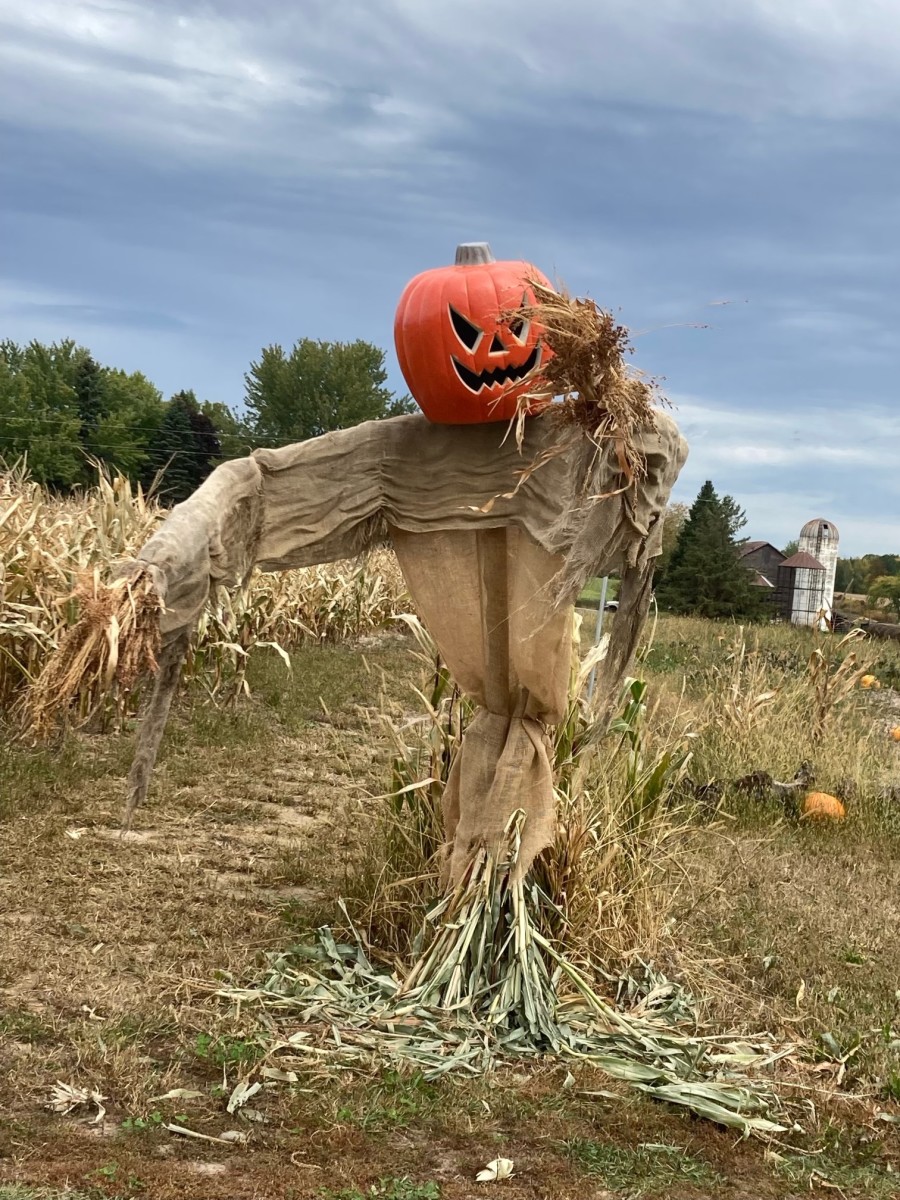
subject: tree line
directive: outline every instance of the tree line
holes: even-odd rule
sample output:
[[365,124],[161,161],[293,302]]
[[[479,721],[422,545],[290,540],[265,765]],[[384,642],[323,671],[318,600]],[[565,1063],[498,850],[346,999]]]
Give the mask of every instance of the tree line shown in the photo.
[[838,558],[835,586],[837,592],[868,594],[878,579],[885,577],[900,577],[900,555],[890,554],[886,555],[868,554],[860,557]]
[[[304,337],[288,351],[276,344],[265,347],[244,376],[244,407],[239,414],[221,402],[200,401],[192,390],[181,390],[167,399],[142,372],[129,372],[98,363],[90,351],[71,339],[52,344],[0,342],[0,463],[26,459],[33,479],[62,493],[91,484],[99,464],[122,473],[171,504],[183,500],[198,487],[218,462],[246,454],[255,447],[285,445],[370,420],[412,411],[411,398],[394,394],[386,385],[385,352],[371,343],[315,341]],[[656,588],[659,605],[669,611],[750,620],[763,615],[763,598],[737,554],[746,517],[732,497],[719,495],[708,481],[691,507],[676,503],[668,509]],[[900,611],[900,555],[869,555],[838,560],[836,591],[859,591]],[[783,549],[787,555],[797,550],[793,542]]]
[[245,375],[244,411],[237,413],[221,402],[199,401],[193,390],[181,390],[167,399],[142,372],[130,372],[100,364],[88,349],[69,339],[52,344],[0,342],[0,459],[8,464],[26,458],[32,478],[55,491],[66,492],[89,485],[96,477],[96,463],[122,473],[171,504],[186,498],[221,460],[240,456],[257,446],[275,446],[303,440],[331,430],[412,410],[409,397],[397,397],[386,386],[385,351],[362,340],[346,343],[301,339],[288,351],[278,345],[267,346]]

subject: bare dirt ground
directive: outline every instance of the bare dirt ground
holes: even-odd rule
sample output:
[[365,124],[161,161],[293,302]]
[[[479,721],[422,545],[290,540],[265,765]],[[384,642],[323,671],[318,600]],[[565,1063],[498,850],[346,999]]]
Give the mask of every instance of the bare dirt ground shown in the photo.
[[[260,672],[253,701],[227,713],[186,698],[176,714],[149,804],[126,838],[118,833],[131,740],[124,736],[80,737],[54,753],[9,751],[0,770],[0,1200],[59,1195],[172,1198],[306,1198],[428,1200],[502,1196],[510,1200],[652,1196],[677,1200],[900,1195],[900,1133],[872,1120],[872,1105],[857,1104],[855,1120],[811,1119],[815,1134],[792,1149],[765,1148],[677,1112],[632,1097],[595,1072],[574,1071],[575,1087],[562,1087],[567,1069],[554,1065],[467,1082],[424,1083],[419,1077],[375,1069],[326,1084],[314,1073],[255,1098],[263,1121],[254,1123],[225,1112],[227,1093],[259,1056],[255,1018],[235,1011],[212,993],[223,972],[250,980],[264,952],[286,947],[329,911],[371,815],[366,797],[384,789],[386,752],[374,739],[364,711],[386,687],[389,703],[402,704],[416,672],[401,641],[389,640],[364,650],[318,649],[296,656],[293,680],[277,670]],[[756,897],[751,838],[728,865],[740,921],[762,942],[774,922],[796,919],[790,903]],[[734,952],[735,924],[720,885],[702,920],[713,953],[734,954],[734,978],[753,988],[757,953]],[[97,1090],[105,1099],[102,1121],[93,1107],[59,1115],[46,1107],[56,1081]],[[498,1155],[514,1160],[515,1175],[503,1183],[475,1184],[475,1173]],[[239,1142],[204,1140],[171,1133],[164,1124],[176,1123],[210,1139],[237,1129]],[[870,922],[880,920],[878,888],[863,886]],[[863,916],[859,956],[879,953]],[[799,870],[786,867],[785,896]],[[824,859],[817,885],[828,883]]]

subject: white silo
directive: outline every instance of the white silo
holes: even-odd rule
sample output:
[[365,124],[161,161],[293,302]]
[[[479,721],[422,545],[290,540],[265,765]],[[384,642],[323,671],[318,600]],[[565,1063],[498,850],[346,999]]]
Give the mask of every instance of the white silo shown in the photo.
[[778,586],[783,614],[794,624],[812,627],[819,623],[823,607],[825,567],[806,551],[799,551],[778,566]]
[[807,553],[821,563],[825,570],[821,607],[830,615],[833,608],[834,592],[839,546],[839,532],[834,524],[821,518],[817,518],[806,523],[801,530],[799,541],[799,551]]

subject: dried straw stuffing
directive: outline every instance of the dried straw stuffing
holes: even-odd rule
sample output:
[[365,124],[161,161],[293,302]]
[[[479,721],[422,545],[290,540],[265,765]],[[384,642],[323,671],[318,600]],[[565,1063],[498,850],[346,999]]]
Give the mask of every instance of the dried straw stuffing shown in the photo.
[[610,440],[614,445],[625,488],[643,475],[644,463],[635,443],[636,430],[655,427],[653,404],[664,402],[655,385],[626,363],[626,356],[633,352],[627,329],[589,298],[572,298],[564,288],[558,292],[535,279],[528,282],[536,297],[536,304],[502,314],[505,321],[523,317],[541,325],[545,342],[552,354],[542,362],[534,388],[519,398],[519,426],[528,412],[547,407],[554,398],[558,398],[546,414],[582,433],[599,453]]
[[78,696],[87,694],[105,695],[115,684],[120,693],[127,693],[143,675],[156,673],[161,638],[159,620],[163,605],[149,570],[140,569],[108,585],[101,582],[98,568],[80,581],[72,597],[79,610],[78,620],[64,634],[56,652],[48,661],[35,686],[30,703],[30,728],[39,736],[49,733],[61,714],[70,708]]

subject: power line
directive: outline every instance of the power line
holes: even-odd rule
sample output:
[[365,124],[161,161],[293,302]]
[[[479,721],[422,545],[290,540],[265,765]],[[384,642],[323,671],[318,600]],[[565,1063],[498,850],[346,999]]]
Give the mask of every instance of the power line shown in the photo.
[[[196,450],[164,446],[157,443],[151,446],[132,446],[101,450],[80,444],[71,447],[76,453],[80,452],[90,457],[114,459],[117,455],[121,457],[137,451],[147,456],[148,451],[154,452],[154,457],[183,457],[207,460],[222,459],[223,455]],[[0,437],[0,445],[16,448],[17,456],[26,457],[31,453],[27,442]],[[39,439],[32,439],[33,444]]]
[[[18,424],[44,431],[55,424],[59,427],[68,427],[76,421],[80,422],[81,418],[74,415],[71,422],[55,416],[46,418],[5,416],[0,413],[0,427],[6,424]],[[139,436],[144,434],[158,438],[161,430],[147,431],[139,425],[110,421],[99,426],[104,430],[118,430]],[[253,438],[253,449],[278,449],[308,439],[296,438],[290,441],[267,442],[263,439]],[[241,436],[216,428],[215,435],[218,440]],[[202,437],[211,436],[207,433],[191,431]],[[12,438],[4,438],[0,434],[0,440],[12,441]]]
[[[260,442],[247,447],[244,453],[229,457],[193,449],[166,446],[157,441],[121,447],[118,454],[130,453],[136,450],[145,455],[152,454],[156,457],[172,458],[176,457],[207,461],[232,461],[236,458],[247,457],[255,450],[260,449],[275,450],[298,444],[302,441],[312,439],[297,439],[275,445],[264,444]],[[5,438],[0,434],[0,446],[15,447],[17,456],[27,457],[29,452],[28,439]],[[104,452],[109,459],[114,459],[117,453],[115,449],[102,452],[98,449],[93,452],[91,447],[80,443],[72,449],[103,459]],[[33,442],[39,439],[29,439]]]

